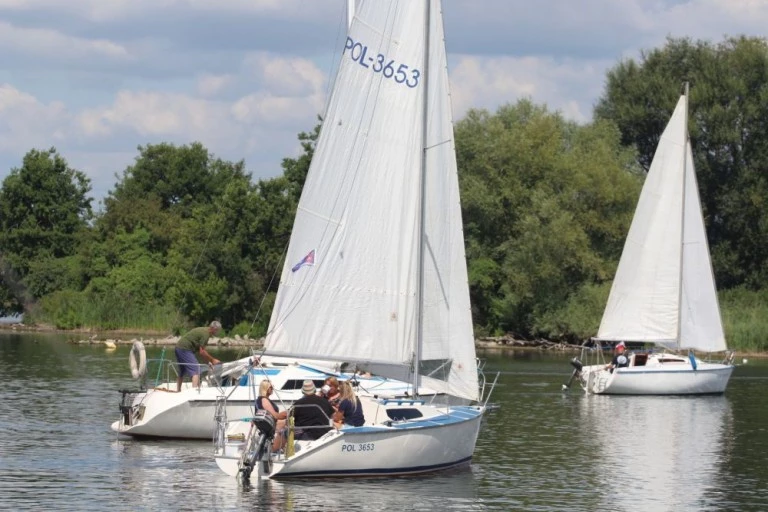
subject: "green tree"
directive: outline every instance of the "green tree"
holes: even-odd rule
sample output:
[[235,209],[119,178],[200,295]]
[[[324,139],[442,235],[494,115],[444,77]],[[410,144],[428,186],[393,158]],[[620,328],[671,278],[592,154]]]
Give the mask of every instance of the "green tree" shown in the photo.
[[319,122],[311,132],[301,132],[298,136],[303,152],[302,154],[295,158],[285,158],[282,163],[283,175],[287,182],[289,192],[297,205],[302,191],[320,132],[322,124],[322,118],[318,117]]
[[707,231],[718,287],[726,289],[741,285],[758,290],[768,281],[768,152],[768,44],[761,38],[727,38],[718,44],[687,39],[668,39],[665,46],[643,53],[638,61],[631,59],[621,62],[608,72],[605,92],[595,108],[595,118],[612,120],[620,129],[623,143],[637,147],[639,163],[648,169],[660,136],[686,81],[690,83],[689,110],[689,130]]
[[[514,332],[523,335],[563,336],[572,331],[560,321],[567,299],[584,285],[611,280],[633,211],[640,184],[634,153],[621,147],[618,131],[612,123],[602,122],[580,126],[527,101],[502,107],[493,115],[485,111],[471,111],[455,128],[474,322],[481,332],[495,333]],[[589,320],[596,330],[600,314]]]
[[0,254],[3,282],[0,292],[0,314],[23,313],[25,303],[38,297],[54,288],[70,281],[66,276],[57,285],[55,276],[70,274],[71,263],[65,260],[76,252],[78,247],[78,237],[85,231],[92,216],[89,179],[81,172],[70,167],[64,158],[53,148],[46,151],[31,150],[24,156],[22,166],[13,169],[3,182],[0,192]]

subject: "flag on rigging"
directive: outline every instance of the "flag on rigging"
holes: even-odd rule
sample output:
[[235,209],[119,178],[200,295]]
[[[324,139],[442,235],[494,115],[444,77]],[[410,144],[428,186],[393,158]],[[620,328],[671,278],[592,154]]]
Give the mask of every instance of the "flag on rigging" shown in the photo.
[[315,255],[315,250],[313,249],[300,261],[292,267],[292,272],[298,271],[302,266],[309,265],[314,265]]

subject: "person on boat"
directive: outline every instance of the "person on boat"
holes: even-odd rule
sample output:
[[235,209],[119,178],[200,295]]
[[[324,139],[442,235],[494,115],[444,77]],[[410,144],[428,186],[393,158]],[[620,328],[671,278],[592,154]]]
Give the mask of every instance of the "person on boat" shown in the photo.
[[626,348],[625,343],[622,341],[616,345],[615,350],[615,354],[611,362],[605,368],[613,373],[613,368],[621,368],[629,366],[629,358],[625,352]]
[[339,382],[337,378],[333,376],[327,377],[322,388],[322,394],[335,409],[337,407],[341,396],[339,388]]
[[200,366],[197,359],[196,354],[200,354],[206,361],[214,365],[219,363],[220,361],[209,354],[206,349],[209,338],[216,335],[221,329],[221,323],[217,321],[212,321],[208,327],[203,327],[193,328],[182,336],[177,343],[175,349],[175,354],[179,369],[179,374],[177,380],[177,392],[180,392],[185,375],[190,375],[192,380],[193,387],[200,387]]
[[326,398],[317,394],[316,386],[312,380],[304,380],[302,388],[303,396],[295,402],[292,411],[294,419],[294,425],[296,429],[296,439],[303,440],[314,440],[320,438],[331,429],[330,420],[335,411]]
[[256,410],[263,410],[270,414],[275,420],[276,424],[275,433],[272,450],[276,451],[282,448],[284,438],[283,433],[285,428],[287,415],[287,411],[279,411],[279,408],[269,397],[274,391],[272,384],[269,380],[265,379],[261,381],[259,388],[259,395],[255,402]]
[[362,405],[359,398],[355,393],[351,384],[347,381],[340,382],[340,399],[337,412],[334,415],[334,422],[336,427],[339,428],[344,425],[348,425],[358,427],[364,425],[365,421]]

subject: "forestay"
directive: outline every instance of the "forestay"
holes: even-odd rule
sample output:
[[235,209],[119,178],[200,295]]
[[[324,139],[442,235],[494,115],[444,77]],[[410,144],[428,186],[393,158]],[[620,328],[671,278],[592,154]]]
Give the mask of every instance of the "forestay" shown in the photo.
[[[419,233],[421,196],[422,124],[428,119],[424,201],[423,326],[420,372],[423,385],[459,397],[477,399],[477,377],[446,62],[441,16],[432,16],[429,74],[423,71],[425,10],[421,2],[380,1],[360,3],[351,24],[341,63],[299,205],[266,342],[267,353],[289,353],[300,356],[375,363],[382,375],[403,378],[403,370],[412,369],[418,341]],[[428,90],[429,116],[423,116],[423,95]],[[432,1],[433,12],[438,13],[440,2]]]

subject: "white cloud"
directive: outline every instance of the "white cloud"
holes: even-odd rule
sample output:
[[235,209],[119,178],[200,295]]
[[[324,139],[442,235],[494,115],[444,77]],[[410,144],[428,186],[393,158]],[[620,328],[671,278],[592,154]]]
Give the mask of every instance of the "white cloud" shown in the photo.
[[530,98],[536,103],[545,103],[553,110],[559,110],[567,118],[582,122],[591,119],[592,101],[600,94],[602,84],[601,79],[609,62],[597,60],[558,59],[537,57],[476,57],[464,55],[457,57],[450,76],[452,87],[452,99],[455,118],[461,118],[469,108],[483,108],[493,110],[501,104],[513,103],[522,98]]
[[192,97],[182,94],[124,90],[118,92],[113,105],[103,108],[87,109],[78,116],[78,123],[84,135],[110,135],[120,131],[127,130],[146,137],[181,136],[195,140],[208,138],[220,133],[227,123],[225,106],[217,102]]
[[87,58],[95,56],[122,59],[131,58],[127,48],[105,39],[89,39],[69,36],[51,29],[27,28],[17,27],[0,20],[0,51],[6,52],[17,51],[30,56],[58,56],[70,58]]
[[234,82],[235,78],[233,75],[227,74],[222,75],[204,74],[198,78],[197,85],[197,91],[201,96],[208,97],[217,95]]
[[41,102],[31,95],[21,91],[8,84],[0,84],[0,151],[16,151],[21,147],[28,149],[35,148],[45,149],[63,140],[66,127],[69,117],[64,103],[57,101],[46,103]]
[[307,97],[295,97],[277,96],[262,92],[243,97],[232,105],[231,111],[233,115],[239,122],[247,124],[265,124],[279,126],[296,126],[298,122],[313,120],[316,115],[322,113],[323,99],[319,94]]
[[[103,193],[136,154],[135,145],[167,141],[182,145],[197,140],[224,159],[244,159],[256,178],[278,175],[281,158],[298,154],[297,132],[311,130],[324,107],[330,70],[344,27],[345,0],[45,0],[0,0],[0,180],[31,147],[46,148],[55,145],[66,158],[93,177],[95,194]],[[473,106],[492,110],[527,96],[576,121],[590,120],[593,104],[601,94],[606,70],[623,57],[638,57],[640,50],[662,46],[667,35],[720,42],[724,34],[763,35],[768,22],[768,0],[538,0],[534,2],[443,0],[454,115],[458,120]]]
[[326,78],[321,70],[309,60],[301,58],[287,58],[265,52],[256,52],[245,56],[243,63],[243,72],[246,76],[250,75],[257,79],[259,85],[269,92],[282,96],[292,96],[311,95],[321,90]]

